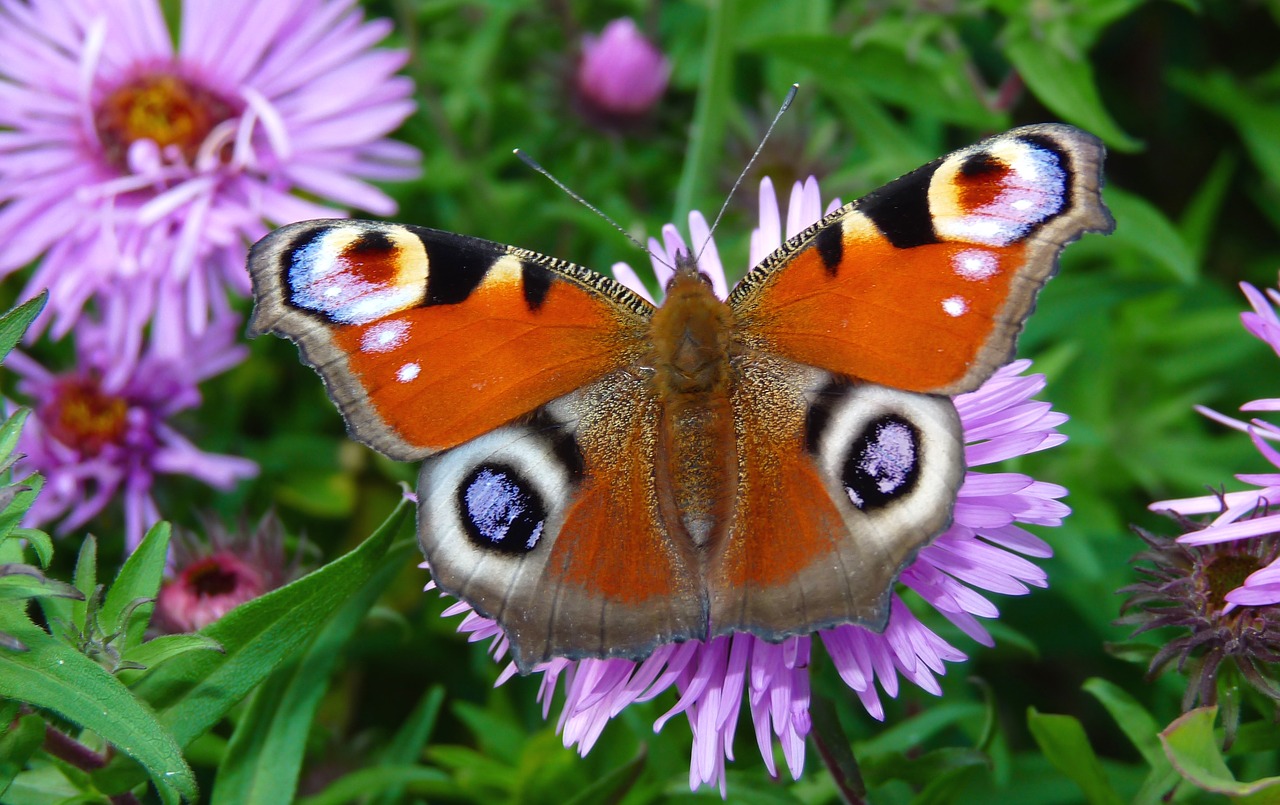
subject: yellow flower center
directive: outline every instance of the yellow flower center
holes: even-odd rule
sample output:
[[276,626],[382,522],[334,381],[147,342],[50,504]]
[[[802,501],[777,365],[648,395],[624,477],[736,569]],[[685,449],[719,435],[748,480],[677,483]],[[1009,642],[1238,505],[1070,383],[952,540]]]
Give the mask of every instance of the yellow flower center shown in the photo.
[[153,141],[162,148],[176,147],[190,164],[212,129],[235,114],[231,104],[206,88],[171,73],[156,73],[140,76],[116,88],[96,108],[95,125],[109,162],[122,170],[126,170],[128,149],[134,142],[145,139]]
[[104,393],[96,379],[72,378],[61,383],[44,417],[51,434],[62,443],[79,451],[86,456],[97,455],[106,445],[121,443],[126,430],[127,403],[123,398]]

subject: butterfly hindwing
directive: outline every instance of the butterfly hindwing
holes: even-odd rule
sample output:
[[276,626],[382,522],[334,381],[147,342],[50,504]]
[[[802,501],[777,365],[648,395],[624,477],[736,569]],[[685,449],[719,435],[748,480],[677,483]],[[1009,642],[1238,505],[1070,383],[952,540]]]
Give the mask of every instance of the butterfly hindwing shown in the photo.
[[965,473],[960,422],[950,399],[864,383],[852,383],[823,371],[775,358],[759,357],[740,363],[740,380],[734,391],[740,475],[729,536],[707,565],[713,635],[745,630],[771,640],[849,622],[881,630],[887,620],[893,582],[918,551],[949,524],[955,496]]
[[728,298],[738,317],[741,337],[748,349],[778,355],[845,376],[912,391],[951,394],[972,390],[1012,356],[1016,339],[1042,285],[1055,270],[1060,249],[1086,231],[1109,232],[1114,225],[1100,198],[1103,147],[1095,137],[1069,126],[1047,124],[1018,128],[937,160],[836,211],[786,243],[745,277]]
[[661,643],[705,636],[707,617],[695,552],[671,539],[661,520],[653,466],[660,406],[647,385],[629,372],[617,372],[550,404],[526,421],[506,426],[425,461],[419,477],[419,537],[437,585],[501,624],[511,644],[513,658],[523,672],[552,657],[644,656]]
[[253,247],[249,264],[257,301],[251,326],[252,332],[274,331],[298,343],[305,361],[320,372],[355,437],[394,458],[413,461],[470,440],[637,359],[651,306],[618,283],[580,267],[520,249],[455,234],[406,225],[349,220],[301,222],[276,231]]

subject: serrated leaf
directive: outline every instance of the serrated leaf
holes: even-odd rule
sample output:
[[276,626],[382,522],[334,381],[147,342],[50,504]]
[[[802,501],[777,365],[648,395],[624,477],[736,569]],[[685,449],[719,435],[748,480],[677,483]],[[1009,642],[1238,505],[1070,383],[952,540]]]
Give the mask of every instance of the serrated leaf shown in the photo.
[[108,634],[124,632],[124,639],[117,642],[123,651],[140,643],[154,608],[153,604],[133,605],[141,599],[154,600],[158,594],[163,577],[171,534],[170,523],[161,521],[151,527],[142,541],[121,567],[104,598],[99,615],[102,630]]
[[43,309],[48,299],[48,291],[42,291],[39,295],[12,309],[0,317],[0,363],[17,344],[35,319]]
[[310,727],[324,693],[328,689],[330,676],[345,646],[371,606],[405,565],[413,545],[407,542],[388,551],[381,565],[363,587],[351,595],[319,632],[306,650],[275,671],[255,692],[249,706],[238,722],[225,758],[218,771],[211,796],[212,805],[226,804],[291,802],[294,798]]
[[1106,110],[1098,93],[1096,82],[1089,61],[1079,58],[1070,58],[1060,50],[1030,36],[1010,31],[1004,46],[1004,53],[1037,99],[1062,118],[1093,133],[1115,150],[1129,152],[1141,150],[1143,143],[1125,133]]
[[1217,706],[1197,708],[1186,713],[1174,721],[1158,735],[1169,760],[1184,778],[1202,790],[1231,796],[1236,802],[1257,803],[1273,803],[1280,799],[1280,777],[1271,777],[1247,782],[1237,781],[1223,758],[1214,727],[1217,716]]
[[197,793],[195,779],[171,733],[160,724],[155,715],[147,708],[118,680],[97,663],[40,629],[30,626],[17,635],[29,649],[25,653],[0,652],[0,697],[15,699],[55,712],[72,722],[94,732],[144,768],[158,789],[172,787],[188,800],[195,800]]
[[1031,733],[1047,759],[1060,771],[1079,786],[1085,795],[1086,800],[1093,805],[1121,805],[1123,801],[1114,790],[1104,774],[1102,766],[1078,720],[1070,716],[1039,713],[1035,708],[1029,708],[1027,722]]

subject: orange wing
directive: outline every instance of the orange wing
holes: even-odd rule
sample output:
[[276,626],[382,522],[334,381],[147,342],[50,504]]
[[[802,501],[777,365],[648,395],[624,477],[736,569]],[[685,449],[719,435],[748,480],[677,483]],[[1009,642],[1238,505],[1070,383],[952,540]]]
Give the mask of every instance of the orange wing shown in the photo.
[[838,379],[823,371],[764,355],[741,360],[733,401],[738,423],[739,483],[730,533],[708,560],[706,576],[710,600],[710,635],[748,631],[770,640],[853,622],[879,631],[886,625],[893,582],[918,551],[949,524],[956,494],[965,473],[960,423],[949,399]]
[[253,247],[249,263],[256,303],[250,332],[276,332],[298,343],[305,361],[322,375],[354,438],[400,460],[419,459],[469,440],[634,361],[642,352],[651,306],[619,284],[586,269],[534,253],[473,238],[414,226],[360,221],[307,221],[277,230]]
[[644,381],[627,372],[618,372],[544,407],[531,419],[502,427],[423,462],[418,489],[420,508],[419,538],[438,586],[499,623],[511,642],[512,656],[522,672],[551,657],[646,657],[658,644],[705,636],[708,621],[696,549],[673,541],[660,520],[654,471],[656,431],[661,413],[658,402]]
[[1048,124],[1019,128],[944,157],[835,212],[786,243],[744,278],[728,298],[740,324],[740,340],[747,350],[773,354],[848,376],[911,391],[951,394],[972,390],[1012,356],[1016,340],[1042,286],[1055,270],[1061,248],[1087,231],[1109,232],[1114,224],[1100,197],[1103,146],[1095,137],[1068,126]]

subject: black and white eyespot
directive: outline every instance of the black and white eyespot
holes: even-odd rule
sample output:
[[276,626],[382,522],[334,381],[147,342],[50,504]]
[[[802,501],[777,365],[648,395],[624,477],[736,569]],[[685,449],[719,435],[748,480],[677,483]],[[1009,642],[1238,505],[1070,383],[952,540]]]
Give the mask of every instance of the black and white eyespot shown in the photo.
[[917,529],[937,520],[940,510],[948,519],[964,470],[962,433],[958,416],[949,398],[906,392],[872,384],[831,384],[821,391],[809,413],[809,450],[844,502],[871,519],[884,519],[898,529]]
[[451,556],[459,565],[476,564],[484,557],[518,558],[543,551],[547,529],[558,527],[581,468],[571,436],[560,426],[540,420],[533,423],[505,426],[425,461],[419,476],[420,537],[430,560],[438,554]]

